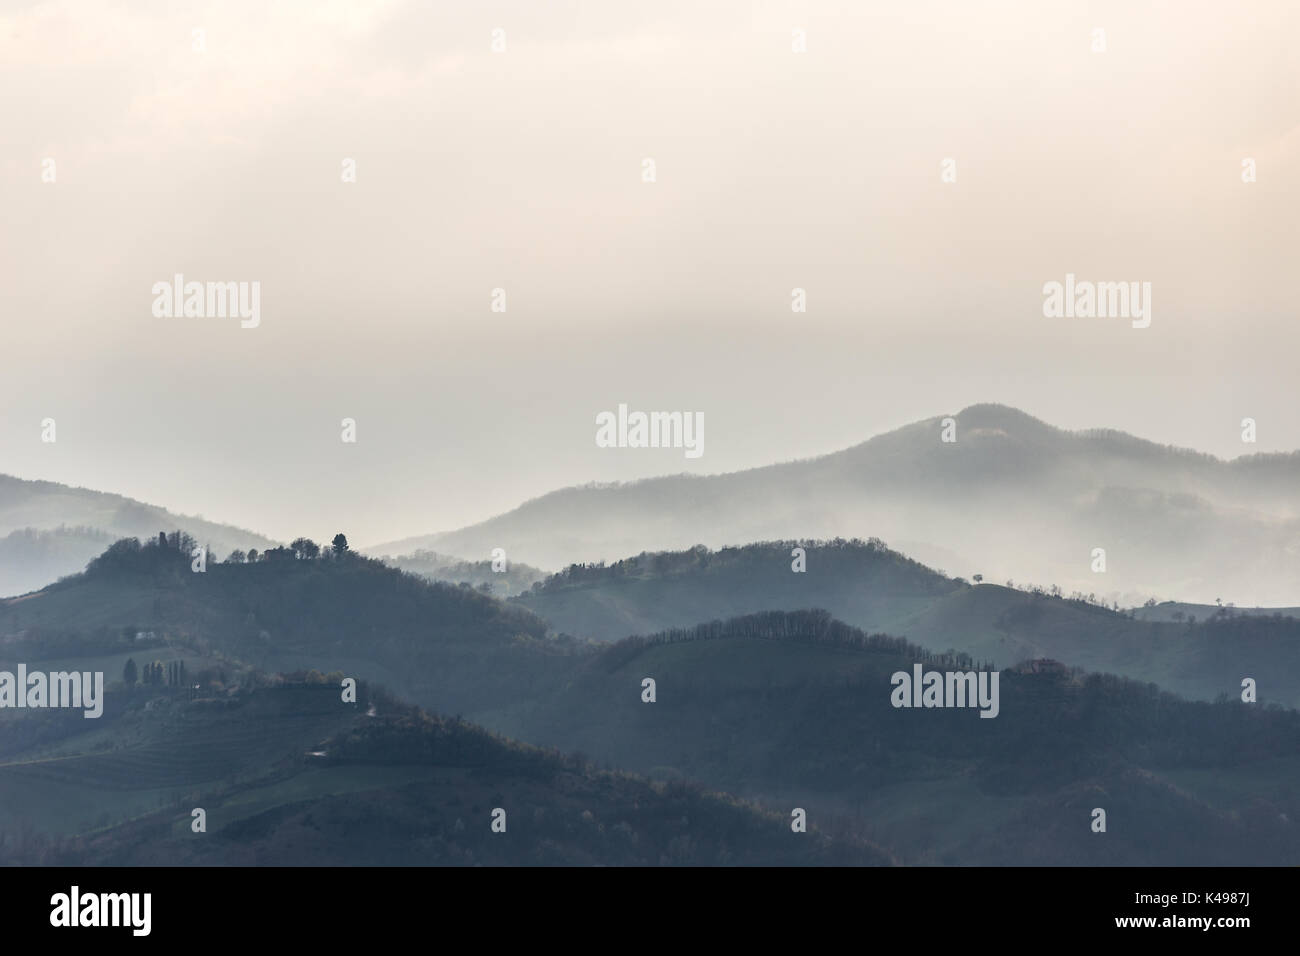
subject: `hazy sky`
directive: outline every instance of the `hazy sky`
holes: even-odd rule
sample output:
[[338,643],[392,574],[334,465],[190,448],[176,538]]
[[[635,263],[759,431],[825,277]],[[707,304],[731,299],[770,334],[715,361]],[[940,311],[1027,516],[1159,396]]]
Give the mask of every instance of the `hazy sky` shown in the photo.
[[[465,525],[561,485],[678,472],[720,472],[836,450],[910,421],[990,400],[1012,404],[1064,428],[1107,426],[1224,455],[1300,448],[1295,273],[1300,236],[1300,4],[1270,3],[577,2],[167,3],[6,3],[0,13],[0,449],[0,471],[113,491],[286,538],[345,530],[358,545]],[[595,415],[618,406],[705,413],[705,455],[595,447]],[[236,319],[154,317],[152,286],[178,273],[190,280],[261,282],[261,326],[243,330]],[[1152,321],[1044,318],[1042,285],[1070,272],[1082,280],[1151,282]],[[1239,421],[1257,418],[1259,444],[1241,445]],[[791,313],[791,288],[807,289],[808,312]],[[357,419],[358,442],[340,441],[341,418]],[[40,442],[45,417],[57,420],[57,443]],[[507,290],[507,312],[489,311],[496,287]],[[1258,182],[1242,183],[1244,157],[1256,160]],[[807,53],[792,53],[792,30],[806,30]],[[956,182],[940,181],[943,158],[956,160]],[[356,160],[356,183],[341,182],[344,158]],[[643,159],[654,159],[657,182],[642,182]],[[1093,28],[1105,30],[1106,52],[1093,53]],[[495,28],[505,30],[506,52],[491,52]]]

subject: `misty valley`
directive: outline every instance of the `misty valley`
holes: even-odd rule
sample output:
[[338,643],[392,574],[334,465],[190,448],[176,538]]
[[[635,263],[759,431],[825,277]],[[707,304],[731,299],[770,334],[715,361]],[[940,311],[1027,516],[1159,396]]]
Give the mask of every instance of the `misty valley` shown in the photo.
[[[359,0],[129,3],[17,0],[0,8],[0,62],[17,95],[3,98],[0,413],[0,854],[6,940],[37,947],[286,936],[301,948],[371,948],[385,932],[424,938],[446,928],[525,948],[589,899],[653,899],[655,934],[673,940],[717,924],[719,890],[797,904],[725,921],[769,946],[807,944],[806,898],[822,931],[978,935],[1004,947],[1092,935],[1251,946],[1250,929],[1288,931],[1289,872],[1300,864],[1300,437],[1295,210],[1300,207],[1300,2],[1192,4],[795,0],[594,2]],[[599,905],[601,939],[645,935],[641,919]],[[937,900],[978,918],[935,920]]]
[[53,864],[837,865],[1294,863],[1299,858],[1300,620],[1222,608],[1160,621],[1155,606],[1118,610],[1081,598],[948,577],[873,539],[777,540],[730,548],[655,552],[533,575],[497,556],[482,562],[378,559],[352,551],[341,534],[326,548],[300,537],[289,546],[191,560],[196,539],[181,531],[115,541],[82,572],[0,603],[0,672],[19,674],[89,674],[104,682],[97,720],[73,708],[0,708],[0,847],[10,862]]

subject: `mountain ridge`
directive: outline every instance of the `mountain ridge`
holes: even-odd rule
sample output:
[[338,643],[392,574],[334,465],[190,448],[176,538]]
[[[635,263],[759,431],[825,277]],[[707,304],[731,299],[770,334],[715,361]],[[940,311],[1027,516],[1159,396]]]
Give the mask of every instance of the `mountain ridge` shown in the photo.
[[256,532],[192,515],[177,514],[162,507],[119,494],[39,479],[25,479],[0,473],[0,595],[11,596],[34,591],[66,575],[77,573],[104,550],[105,543],[125,537],[152,537],[162,530],[181,530],[222,554],[238,549],[273,547],[277,542]]
[[[1239,604],[1294,604],[1300,573],[1300,452],[1252,454],[1231,459],[1142,439],[1114,429],[1066,431],[1009,406],[984,403],[949,416],[933,416],[824,455],[712,475],[674,474],[623,482],[567,486],[526,501],[509,511],[465,527],[373,546],[366,553],[405,553],[421,548],[459,555],[485,555],[501,547],[510,558],[548,570],[641,552],[678,550],[701,544],[714,548],[784,538],[876,537],[900,543],[916,560],[960,574],[1056,581],[1071,590],[1100,591],[1131,605],[1152,597],[1207,602],[1229,591]],[[1096,546],[1107,549],[1107,578],[1093,579]],[[942,423],[954,419],[950,443]]]

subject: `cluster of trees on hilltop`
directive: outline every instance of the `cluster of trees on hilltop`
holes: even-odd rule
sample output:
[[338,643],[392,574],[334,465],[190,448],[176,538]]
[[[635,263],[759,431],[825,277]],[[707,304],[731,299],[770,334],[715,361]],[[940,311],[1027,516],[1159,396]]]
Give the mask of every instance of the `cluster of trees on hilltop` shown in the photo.
[[350,553],[349,545],[346,537],[343,533],[337,533],[332,540],[330,546],[324,548],[309,538],[301,537],[294,539],[287,547],[281,546],[260,552],[256,549],[251,549],[247,552],[236,550],[228,556],[225,563],[232,564],[253,563],[286,560],[315,560],[342,557]]
[[[170,533],[160,532],[157,538],[151,538],[142,543],[138,538],[124,538],[116,541],[87,565],[87,572],[126,572],[151,570],[190,562],[199,542],[187,533],[179,530]],[[270,548],[260,552],[256,549],[233,551],[225,560],[225,564],[237,564],[297,560],[337,559],[352,554],[345,534],[335,534],[329,547],[323,548],[309,538],[299,537],[285,547]],[[208,550],[205,557],[209,564],[221,563],[218,555]]]
[[137,538],[123,538],[114,542],[100,555],[89,562],[86,569],[88,573],[107,573],[149,570],[168,564],[179,564],[182,558],[187,564],[198,542],[186,532],[176,531],[170,534],[160,532],[157,538],[151,538],[143,543]]

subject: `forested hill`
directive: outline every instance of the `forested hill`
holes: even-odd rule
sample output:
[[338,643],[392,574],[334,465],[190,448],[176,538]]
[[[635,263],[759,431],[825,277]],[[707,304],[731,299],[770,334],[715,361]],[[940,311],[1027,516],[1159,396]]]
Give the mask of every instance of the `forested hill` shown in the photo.
[[555,575],[513,600],[543,617],[554,630],[602,642],[764,611],[821,608],[855,627],[902,636],[932,652],[954,650],[1007,667],[1028,658],[1052,658],[1070,665],[1154,683],[1184,696],[1208,700],[1236,691],[1243,677],[1261,678],[1262,699],[1300,707],[1300,620],[1222,610],[1199,619],[1151,620],[1104,605],[1094,596],[986,583],[976,586],[935,572],[875,541],[801,541],[763,543],[714,551],[699,547],[681,552],[643,554],[607,565],[575,565]]
[[841,832],[833,840],[812,821],[804,834],[793,834],[790,813],[763,809],[693,785],[653,783],[623,773],[597,770],[581,759],[518,744],[464,722],[401,707],[372,719],[361,717],[318,744],[315,749],[231,786],[211,788],[203,795],[208,831],[199,839],[190,831],[188,811],[171,808],[77,839],[36,843],[42,863],[76,865],[512,865],[889,865],[893,857],[867,841]]
[[189,542],[173,534],[161,545],[157,539],[118,541],[80,574],[34,594],[0,604],[0,634],[29,647],[120,650],[123,634],[155,633],[277,672],[313,667],[377,681],[410,700],[449,714],[481,715],[512,706],[521,695],[537,691],[562,674],[574,642],[547,640],[545,623],[525,608],[511,606],[469,587],[430,582],[353,553],[327,549],[310,558],[282,548],[249,563],[209,563],[201,574],[193,571]]
[[825,608],[843,619],[868,628],[884,627],[926,607],[931,601],[965,586],[885,546],[882,542],[838,539],[830,541],[776,541],[710,550],[701,546],[678,552],[644,553],[607,564],[573,565],[535,585],[515,601],[542,616],[556,630],[594,640],[604,641],[763,610]]
[[[892,675],[922,661],[925,670],[981,670],[986,665],[960,655],[930,654],[897,638],[867,634],[815,612],[765,613],[617,642],[583,664],[561,694],[544,701],[520,723],[519,732],[659,779],[689,779],[776,805],[784,803],[848,814],[861,821],[861,833],[911,862],[1006,862],[1200,865],[1238,861],[1293,863],[1300,858],[1300,836],[1293,825],[1300,807],[1292,782],[1300,764],[1300,712],[1232,698],[1215,703],[1185,701],[1144,683],[1076,671],[1000,672],[998,716],[983,719],[974,707],[895,708]],[[1091,810],[1106,808],[1112,827],[1103,840],[1089,830]],[[654,701],[646,701],[647,679],[653,681]]]

